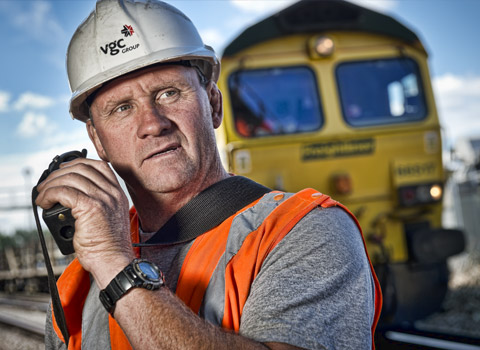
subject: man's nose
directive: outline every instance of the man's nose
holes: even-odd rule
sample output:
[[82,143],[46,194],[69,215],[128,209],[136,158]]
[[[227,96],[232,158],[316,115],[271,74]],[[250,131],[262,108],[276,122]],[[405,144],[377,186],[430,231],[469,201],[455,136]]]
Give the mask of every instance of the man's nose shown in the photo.
[[160,107],[153,103],[144,105],[140,112],[137,131],[137,136],[142,139],[151,136],[159,136],[164,133],[172,127],[172,123],[163,112]]

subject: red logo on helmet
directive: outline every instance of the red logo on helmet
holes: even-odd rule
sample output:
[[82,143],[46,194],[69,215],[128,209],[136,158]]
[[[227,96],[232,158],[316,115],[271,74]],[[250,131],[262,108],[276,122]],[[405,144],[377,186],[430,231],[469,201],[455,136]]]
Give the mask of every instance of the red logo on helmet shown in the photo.
[[133,27],[128,25],[124,25],[122,30],[121,31],[122,35],[123,33],[125,37],[131,36],[134,32]]

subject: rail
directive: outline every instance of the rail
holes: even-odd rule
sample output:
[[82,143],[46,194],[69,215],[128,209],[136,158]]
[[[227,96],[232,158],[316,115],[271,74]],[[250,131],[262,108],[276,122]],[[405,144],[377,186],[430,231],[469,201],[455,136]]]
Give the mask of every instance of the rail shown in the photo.
[[463,336],[461,335],[422,331],[414,328],[407,329],[393,329],[377,332],[376,346],[377,350],[401,350],[405,349],[428,350],[480,350],[480,339]]
[[49,303],[49,298],[47,294],[34,297],[30,296],[18,295],[13,296],[9,295],[0,295],[0,323],[15,327],[37,335],[44,336],[45,334],[45,321],[46,313]]
[[[471,338],[457,335],[422,331],[412,328],[400,328],[380,331],[377,331],[376,344],[376,350],[407,350],[405,349],[428,350],[438,349],[447,350],[480,350],[480,339]],[[20,328],[30,333],[42,336],[45,336],[45,317],[49,302],[49,298],[48,294],[40,294],[36,296],[30,296],[23,294],[10,295],[0,294],[0,322],[18,328]],[[32,317],[33,310],[37,313],[37,317]]]

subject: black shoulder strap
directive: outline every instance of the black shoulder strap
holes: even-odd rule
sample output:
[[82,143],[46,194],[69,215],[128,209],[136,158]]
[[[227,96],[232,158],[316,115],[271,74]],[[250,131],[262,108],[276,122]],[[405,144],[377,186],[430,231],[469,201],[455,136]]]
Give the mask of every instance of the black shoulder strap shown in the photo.
[[53,314],[57,324],[64,338],[66,346],[68,349],[69,339],[69,334],[66,320],[56,283],[56,278],[51,264],[45,239],[41,226],[35,201],[38,195],[37,187],[35,186],[32,190],[32,206],[34,214],[37,230],[39,237],[46,267],[47,270],[48,284],[52,301]]
[[184,206],[158,231],[148,240],[144,243],[134,244],[135,247],[186,242],[195,238],[213,228],[244,207],[272,190],[247,178],[240,176],[233,176],[214,184],[200,193]]

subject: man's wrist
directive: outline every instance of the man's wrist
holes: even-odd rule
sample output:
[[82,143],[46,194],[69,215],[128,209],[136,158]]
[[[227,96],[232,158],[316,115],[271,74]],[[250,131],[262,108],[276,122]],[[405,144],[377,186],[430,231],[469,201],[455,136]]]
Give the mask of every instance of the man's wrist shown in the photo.
[[112,261],[107,261],[103,260],[95,264],[95,268],[89,271],[92,275],[100,290],[105,288],[118,274],[121,271],[132,261],[134,257],[130,258],[123,257]]
[[132,288],[143,288],[149,290],[155,290],[164,285],[164,278],[163,274],[156,265],[144,259],[133,259],[130,263],[125,266],[111,281],[105,288],[101,290],[99,296],[102,303],[105,308],[109,313],[113,314],[115,308],[116,302],[129,292]]

